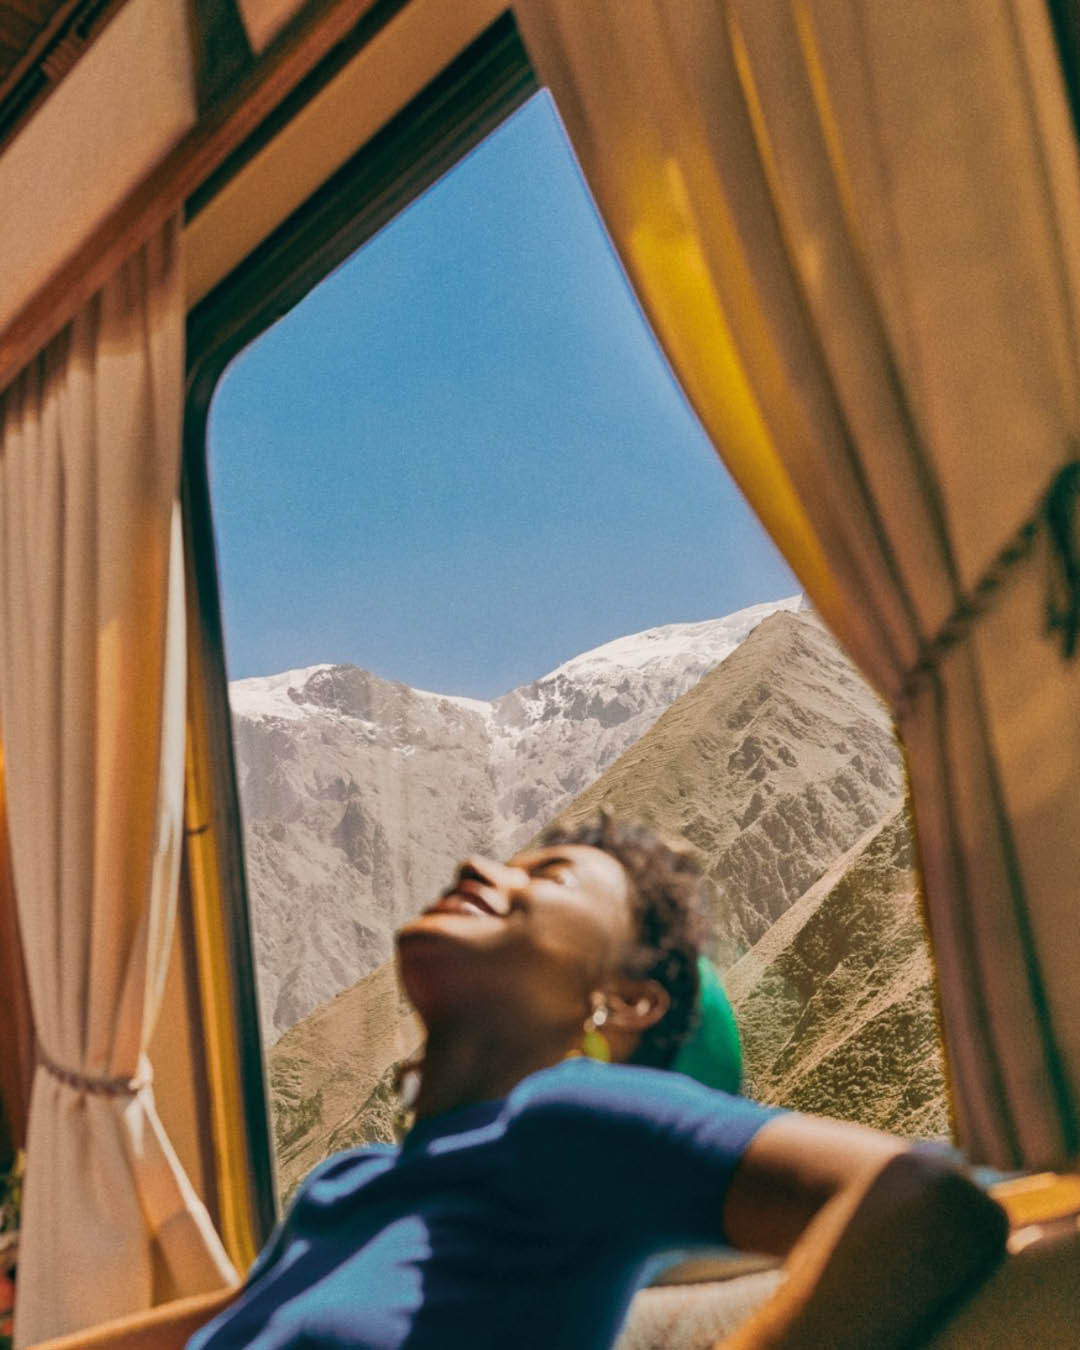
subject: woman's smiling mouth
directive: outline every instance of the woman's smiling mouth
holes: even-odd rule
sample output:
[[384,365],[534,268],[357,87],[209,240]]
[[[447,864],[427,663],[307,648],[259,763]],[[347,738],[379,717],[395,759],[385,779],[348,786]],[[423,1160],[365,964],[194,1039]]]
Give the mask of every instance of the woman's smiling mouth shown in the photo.
[[474,913],[503,918],[507,916],[496,903],[502,897],[477,877],[465,875],[458,878],[425,913],[442,912]]
[[488,916],[496,916],[494,911],[490,906],[475,898],[455,890],[442,896],[424,911],[425,914],[449,913],[476,914]]

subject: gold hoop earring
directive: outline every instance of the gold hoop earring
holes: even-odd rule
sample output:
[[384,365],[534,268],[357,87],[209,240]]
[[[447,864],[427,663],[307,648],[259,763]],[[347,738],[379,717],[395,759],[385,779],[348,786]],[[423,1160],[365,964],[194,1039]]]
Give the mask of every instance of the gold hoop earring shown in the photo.
[[583,1023],[582,1053],[587,1057],[608,1064],[611,1060],[611,1047],[607,1038],[600,1029],[608,1019],[608,1010],[601,997]]

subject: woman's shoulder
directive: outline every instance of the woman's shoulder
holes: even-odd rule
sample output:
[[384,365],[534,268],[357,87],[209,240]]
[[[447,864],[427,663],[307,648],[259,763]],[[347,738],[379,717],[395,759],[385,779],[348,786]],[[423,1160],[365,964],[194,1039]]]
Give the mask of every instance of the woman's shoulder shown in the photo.
[[670,1071],[634,1065],[602,1062],[583,1055],[574,1055],[548,1067],[536,1071],[521,1080],[509,1095],[509,1102],[533,1102],[566,1095],[577,1097],[583,1094],[633,1092],[665,1082],[673,1077]]
[[583,1057],[575,1057],[531,1074],[517,1085],[507,1099],[507,1117],[540,1114],[572,1115],[582,1113],[591,1117],[632,1118],[664,1122],[683,1115],[720,1114],[764,1109],[746,1099],[708,1088],[676,1071],[633,1065],[603,1063]]
[[687,1195],[700,1188],[710,1215],[701,1228],[717,1236],[714,1209],[752,1137],[778,1111],[703,1085],[675,1071],[574,1059],[535,1073],[520,1082],[506,1100],[503,1115],[506,1156],[512,1163],[512,1184],[549,1205],[570,1204],[576,1193],[591,1196],[599,1213],[626,1215],[626,1222],[671,1234],[684,1232],[683,1219],[667,1211],[658,1195],[673,1195],[685,1211]]

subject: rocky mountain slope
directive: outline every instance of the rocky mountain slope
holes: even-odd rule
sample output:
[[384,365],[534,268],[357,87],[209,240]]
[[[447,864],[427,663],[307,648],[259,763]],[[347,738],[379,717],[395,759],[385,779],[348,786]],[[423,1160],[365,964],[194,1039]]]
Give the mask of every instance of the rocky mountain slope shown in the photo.
[[743,1036],[747,1092],[765,1101],[858,1121],[909,1136],[948,1137],[949,1120],[930,959],[919,905],[910,826],[905,808],[898,804],[803,894],[728,973],[725,981]]
[[490,702],[436,695],[383,679],[352,666],[321,666],[233,683],[230,690],[264,1034],[269,1041],[389,958],[391,933],[442,888],[460,857],[473,850],[505,855],[526,840],[631,746],[675,700],[733,652],[765,617],[800,606],[798,596],[703,623],[670,625],[617,640],[575,658],[538,680]]
[[347,666],[300,672],[296,684],[284,684],[274,703],[261,691],[267,710],[254,711],[234,687],[234,738],[245,827],[245,850],[264,1036],[271,1040],[389,958],[392,931],[444,883],[463,846],[478,847],[490,838],[492,793],[484,717],[454,701],[433,699]]
[[712,957],[724,969],[760,939],[793,902],[898,801],[901,793],[900,759],[887,712],[819,622],[809,614],[777,613],[764,620],[735,652],[680,699],[598,781],[559,814],[561,823],[576,823],[605,803],[617,814],[649,819],[662,830],[682,835],[700,851],[712,888]]

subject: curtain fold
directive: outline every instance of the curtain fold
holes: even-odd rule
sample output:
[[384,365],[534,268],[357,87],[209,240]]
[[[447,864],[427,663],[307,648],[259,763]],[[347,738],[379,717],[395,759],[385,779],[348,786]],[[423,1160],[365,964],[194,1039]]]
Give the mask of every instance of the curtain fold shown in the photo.
[[0,698],[13,864],[22,937],[39,1051],[31,1098],[16,1334],[20,1346],[151,1305],[157,1265],[181,1294],[211,1290],[236,1278],[232,1266],[157,1117],[146,1049],[158,1010],[172,938],[183,821],[184,693],[184,607],[178,488],[182,414],[184,310],[177,221],[135,254],[0,398]]
[[1067,655],[1080,613],[1073,463],[1080,455],[1080,174],[1056,49],[1042,0],[912,0],[902,5],[826,0],[517,0],[515,10],[534,64],[551,89],[616,248],[680,380],[726,463],[828,622],[896,712],[908,757],[958,1133],[974,1157],[1002,1166],[1072,1163],[1080,1150],[1080,928],[1075,919],[1080,893],[1080,663]]

